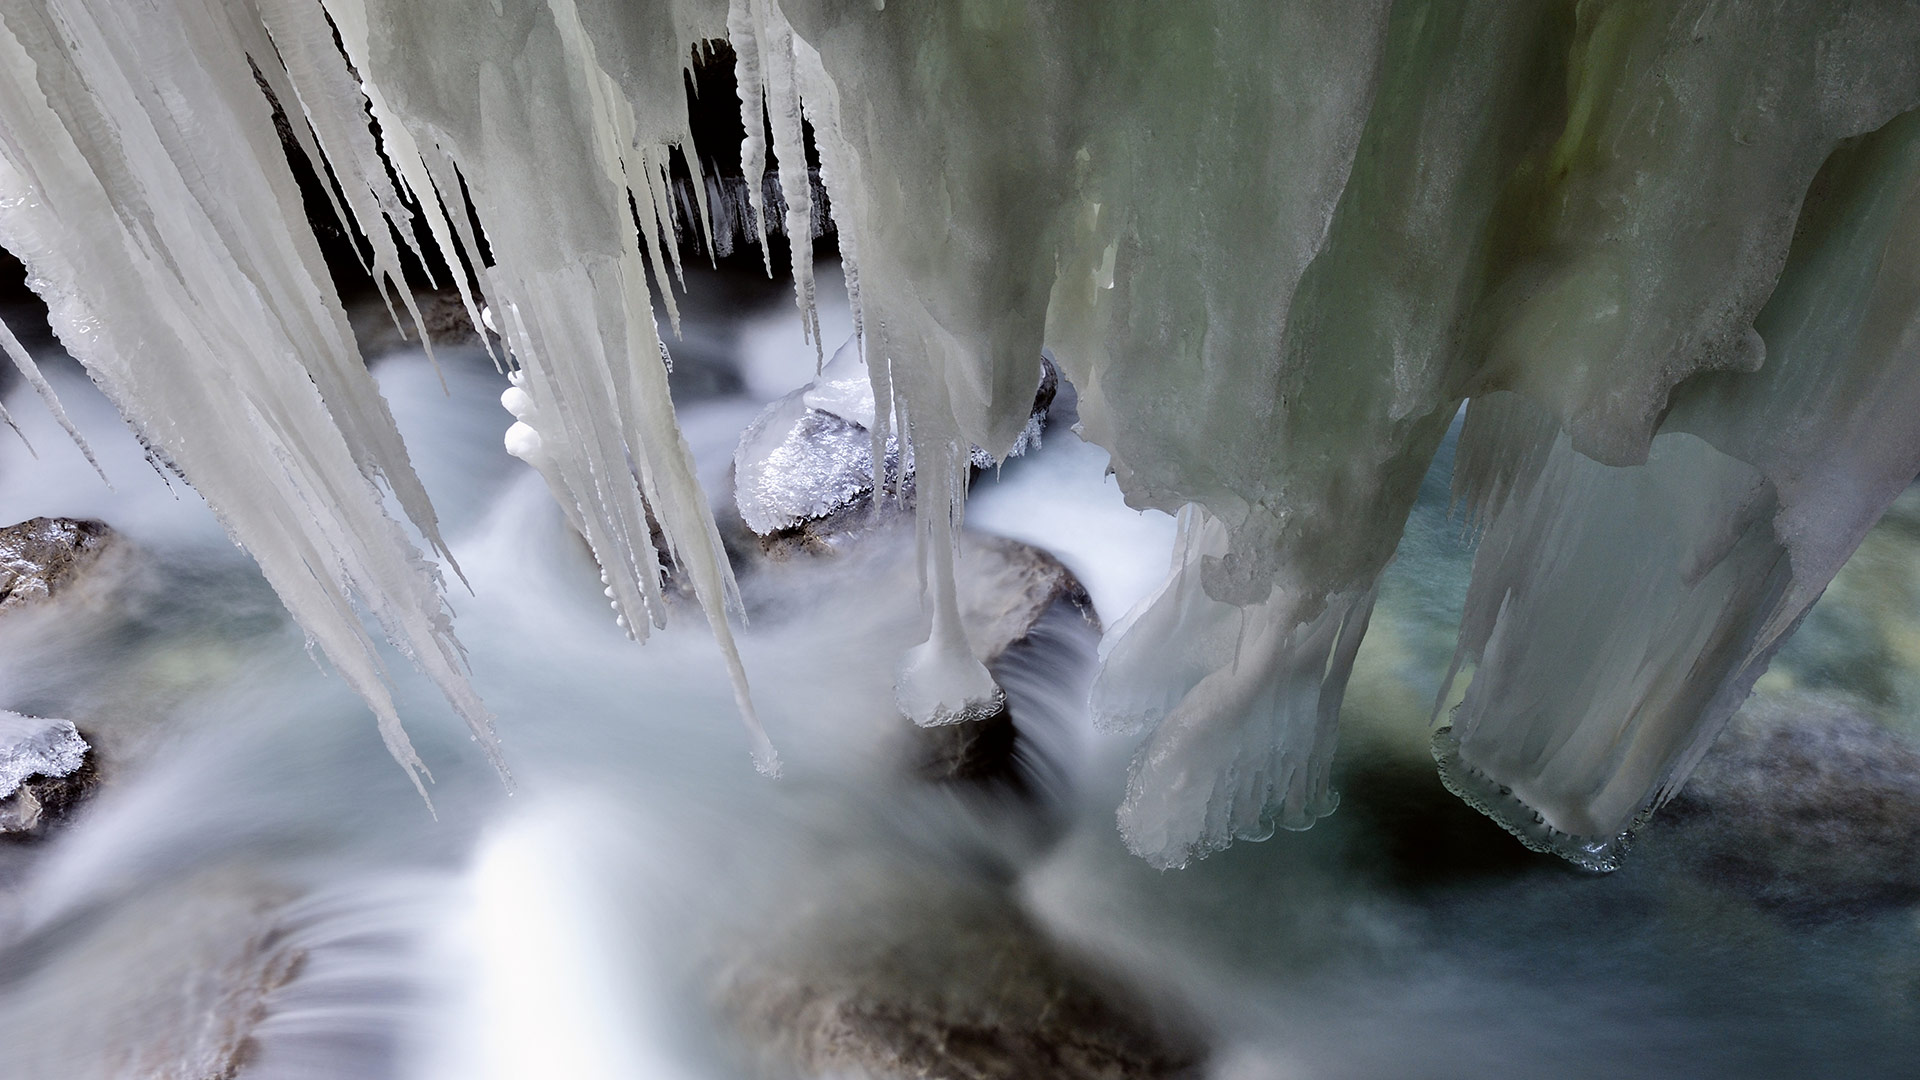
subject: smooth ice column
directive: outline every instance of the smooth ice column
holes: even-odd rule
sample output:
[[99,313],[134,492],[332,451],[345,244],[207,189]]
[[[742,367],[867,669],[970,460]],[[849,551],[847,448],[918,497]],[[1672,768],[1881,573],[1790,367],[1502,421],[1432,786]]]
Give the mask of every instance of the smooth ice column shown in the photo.
[[929,639],[908,652],[896,682],[896,703],[916,724],[928,727],[988,719],[1005,706],[1005,694],[972,651],[961,623],[954,576],[956,481],[965,459],[951,443],[940,453],[927,448],[927,467],[920,470],[918,500],[921,551],[932,611]]
[[1780,646],[1887,505],[1910,484],[1920,462],[1920,273],[1907,255],[1920,241],[1920,114],[1910,113],[1832,155],[1817,179],[1781,280],[1755,325],[1769,358],[1760,372],[1704,375],[1682,386],[1645,465],[1608,468],[1581,456],[1538,408],[1504,394],[1474,402],[1457,467],[1470,499],[1488,524],[1475,565],[1455,668],[1478,665],[1452,727],[1435,738],[1448,784],[1528,843],[1600,870],[1617,865],[1632,826],[1677,790]]
[[1328,777],[1345,683],[1372,610],[1373,591],[1334,595],[1318,614],[1302,622],[1298,603],[1280,592],[1266,602],[1240,607],[1211,599],[1200,584],[1201,567],[1226,549],[1227,529],[1195,506],[1182,511],[1172,573],[1166,583],[1118,624],[1103,645],[1102,667],[1091,696],[1096,723],[1113,730],[1152,729],[1130,769],[1127,793],[1118,815],[1122,836],[1132,851],[1161,868],[1182,866],[1241,839],[1264,840],[1277,827],[1304,830],[1336,806]]
[[1790,565],[1770,526],[1778,504],[1760,472],[1689,435],[1657,437],[1645,466],[1602,466],[1576,452],[1560,433],[1541,472],[1510,498],[1481,538],[1455,665],[1478,665],[1452,727],[1437,734],[1434,747],[1449,787],[1530,844],[1598,870],[1617,866],[1626,834],[1663,784],[1674,761],[1717,730],[1760,672],[1738,675],[1763,648],[1763,624],[1787,586]]

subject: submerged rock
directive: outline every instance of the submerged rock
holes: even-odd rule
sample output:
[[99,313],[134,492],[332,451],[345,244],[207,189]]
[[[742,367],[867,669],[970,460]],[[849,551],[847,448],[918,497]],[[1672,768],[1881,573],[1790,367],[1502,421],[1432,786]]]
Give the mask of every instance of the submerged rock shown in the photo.
[[0,836],[27,836],[37,834],[48,817],[56,817],[81,798],[91,785],[92,773],[88,756],[91,747],[69,720],[37,718],[0,710]]
[[1151,1010],[1046,939],[1005,891],[987,884],[931,875],[879,882],[836,897],[832,911],[792,928],[788,944],[739,963],[725,973],[719,992],[721,1011],[760,1053],[766,1074],[851,1077],[875,1080],[1136,1080],[1200,1076],[1201,1040],[1160,1011]]
[[297,974],[305,954],[280,928],[292,890],[235,867],[149,884],[139,903],[106,907],[90,918],[76,919],[15,943],[0,951],[0,968],[10,975],[0,986],[0,1076],[73,1080],[212,1080],[242,1076],[255,1052],[253,1033],[267,1012],[271,994]]
[[1796,695],[1754,698],[1723,734],[1688,783],[1656,820],[1667,825],[1661,843],[1672,845],[1697,876],[1790,916],[1828,917],[1920,902],[1920,746],[1879,724],[1843,699]]
[[114,540],[111,528],[98,521],[62,518],[36,517],[0,530],[0,614],[53,597],[73,583],[96,562]]

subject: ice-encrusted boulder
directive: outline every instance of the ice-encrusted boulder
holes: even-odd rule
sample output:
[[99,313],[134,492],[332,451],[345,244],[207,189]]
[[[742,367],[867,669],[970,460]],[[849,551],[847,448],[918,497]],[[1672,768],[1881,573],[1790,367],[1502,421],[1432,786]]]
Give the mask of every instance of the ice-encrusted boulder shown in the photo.
[[87,782],[89,744],[69,720],[32,717],[0,709],[0,835],[27,835],[37,832],[47,814],[57,814],[83,793]]
[[0,529],[0,614],[53,596],[66,588],[94,563],[113,542],[114,532],[102,522],[63,518],[37,517]]
[[[743,432],[734,457],[735,505],[746,527],[768,543],[794,538],[809,546],[829,542],[827,538],[860,526],[870,515],[875,479],[876,425],[880,423],[873,384],[858,338],[851,338],[840,347],[814,380],[769,405]],[[1040,380],[1027,426],[1007,456],[1016,456],[1038,446],[1059,379],[1050,357],[1043,354]],[[916,468],[911,448],[904,448],[896,433],[889,429],[880,441],[885,473],[899,495],[898,505],[911,505]],[[969,453],[973,468],[991,467],[995,459],[976,448]]]

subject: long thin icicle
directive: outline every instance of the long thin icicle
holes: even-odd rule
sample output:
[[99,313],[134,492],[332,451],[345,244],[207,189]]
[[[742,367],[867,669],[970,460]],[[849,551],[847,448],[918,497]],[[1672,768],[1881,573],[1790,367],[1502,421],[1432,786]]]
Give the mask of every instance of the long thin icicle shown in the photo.
[[[61,428],[66,432],[89,463],[104,481],[108,481],[106,475],[84,439],[70,419],[52,387],[46,380],[31,356],[4,321],[0,319],[0,347],[32,387]],[[4,421],[10,426],[15,426],[10,416]]]

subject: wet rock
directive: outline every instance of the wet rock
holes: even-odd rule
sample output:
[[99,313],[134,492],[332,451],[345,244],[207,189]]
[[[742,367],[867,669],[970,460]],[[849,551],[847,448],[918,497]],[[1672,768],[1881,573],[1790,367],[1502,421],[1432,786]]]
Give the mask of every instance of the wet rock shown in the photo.
[[60,816],[90,789],[94,778],[89,759],[90,746],[69,720],[43,719],[0,710],[0,836],[17,838],[38,835],[49,820]]
[[10,795],[0,799],[0,837],[19,839],[41,836],[50,822],[59,820],[90,794],[96,785],[97,774],[90,759],[72,773],[58,777],[35,776],[22,784]]
[[983,884],[938,878],[879,883],[852,897],[841,895],[827,914],[793,928],[788,947],[775,947],[726,971],[720,990],[721,1012],[762,1056],[758,1064],[769,1075],[856,1077],[872,1080],[1139,1080],[1200,1076],[1201,1042],[1186,1026],[1148,1007],[1047,940],[1005,892]]
[[1092,619],[1091,601],[1083,586],[1065,566],[1044,550],[1021,542],[986,534],[963,532],[956,581],[962,622],[976,656],[989,666],[1013,644],[1025,638],[1049,607],[1063,601],[1074,605]]
[[1920,902],[1920,745],[1884,727],[1845,700],[1826,696],[1756,696],[1723,734],[1679,795],[1656,817],[1645,843],[1672,845],[1700,878],[1790,916],[1824,918]]
[[924,778],[938,782],[955,781],[981,781],[1020,776],[1014,768],[1019,735],[1010,707],[1004,705],[990,717],[930,727],[913,727],[911,737],[916,757],[914,768]]
[[61,518],[38,517],[0,529],[0,614],[52,598],[75,583],[113,543],[114,534],[108,526],[98,521]]
[[[1058,604],[1072,608],[1081,619],[1094,620],[1091,601],[1082,585],[1062,563],[1040,548],[987,534],[963,533],[955,576],[962,623],[975,655],[992,671],[1009,650],[1026,640],[1045,615]],[[935,781],[1021,780],[1016,764],[1020,740],[1018,719],[1005,704],[996,714],[983,719],[909,730],[916,773]]]

